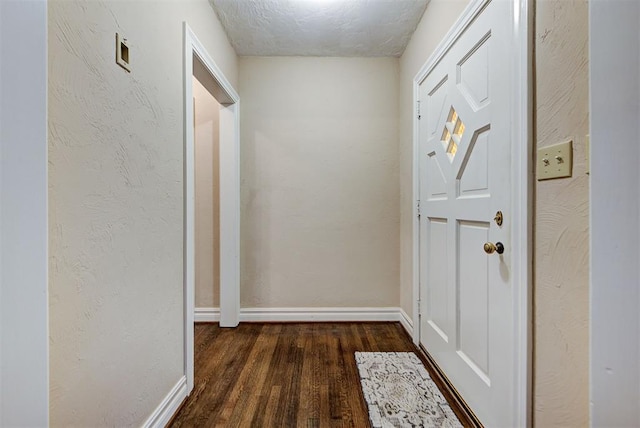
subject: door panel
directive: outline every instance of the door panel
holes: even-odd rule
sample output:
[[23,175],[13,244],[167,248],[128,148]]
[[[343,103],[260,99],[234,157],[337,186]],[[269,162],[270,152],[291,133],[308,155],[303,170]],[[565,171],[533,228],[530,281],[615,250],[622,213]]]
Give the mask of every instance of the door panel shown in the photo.
[[[511,426],[513,419],[513,328],[512,285],[509,273],[510,247],[509,225],[511,156],[510,121],[511,98],[508,90],[511,71],[507,59],[510,55],[509,22],[511,1],[493,0],[477,16],[420,84],[419,95],[423,117],[418,123],[421,215],[420,226],[420,341],[484,424],[488,426]],[[486,254],[483,248],[485,242],[504,243],[505,254]],[[505,212],[504,224],[500,227],[492,220],[498,210]]]
[[428,180],[426,184],[427,188],[427,200],[433,201],[447,199],[447,181],[441,167],[435,152],[428,153],[428,155],[432,164],[429,168],[428,173]]
[[465,95],[469,103],[476,111],[488,104],[489,100],[489,44],[491,33],[489,32],[481,38],[481,40],[468,51],[457,65],[457,82],[460,92]]
[[458,258],[459,272],[458,289],[459,307],[458,338],[457,351],[465,356],[465,363],[489,384],[489,363],[488,348],[489,327],[488,323],[489,303],[489,297],[487,256],[482,252],[476,250],[488,240],[489,222],[458,221]]
[[429,295],[427,298],[427,303],[428,317],[430,325],[442,338],[445,342],[449,341],[448,337],[451,332],[452,324],[448,308],[452,293],[449,292],[448,269],[447,234],[447,219],[428,218],[429,232],[433,239],[429,240],[428,261],[427,273],[429,283],[434,284],[429,289]]
[[489,127],[478,129],[471,138],[469,143],[469,147],[461,164],[460,169],[456,178],[459,182],[458,190],[457,194],[458,198],[471,197],[489,197],[488,181],[489,175],[489,150],[488,145]]
[[447,98],[447,88],[446,84],[448,79],[448,75],[444,75],[440,79],[431,89],[426,99],[427,103],[427,110],[429,113],[426,118],[426,121],[429,125],[428,139],[430,139],[436,136],[436,131],[438,130],[438,126],[441,122],[441,118],[445,111]]

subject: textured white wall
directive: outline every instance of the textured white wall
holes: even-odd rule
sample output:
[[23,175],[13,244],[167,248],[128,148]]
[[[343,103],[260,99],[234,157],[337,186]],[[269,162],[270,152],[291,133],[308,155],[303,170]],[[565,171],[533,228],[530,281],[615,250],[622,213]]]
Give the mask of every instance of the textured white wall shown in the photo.
[[585,140],[589,125],[588,110],[588,6],[586,0],[545,0],[536,2],[536,145],[541,147],[572,139],[574,143],[573,164],[573,178],[536,182],[534,284],[534,420],[537,427],[583,427],[589,424],[589,359],[589,177],[586,173]]
[[47,132],[46,104],[47,48],[46,30],[47,6],[45,1],[0,1],[0,265],[0,427],[32,426],[43,427],[48,425],[48,369],[47,232]]
[[398,203],[397,98],[398,68],[397,59],[333,58],[309,58],[291,57],[269,58],[243,57],[240,61],[240,94],[242,100],[241,142],[242,210],[241,237],[241,299],[243,307],[384,307],[399,305],[398,282]]
[[413,313],[413,271],[412,236],[413,208],[414,204],[412,192],[413,138],[413,80],[420,69],[426,62],[468,4],[468,0],[431,0],[428,5],[423,17],[404,53],[400,59],[400,83],[399,92],[400,96],[399,121],[400,189],[401,193],[400,206],[400,261],[400,295],[402,308],[414,321],[417,315]]
[[220,219],[219,204],[219,135],[220,104],[194,76],[193,81],[195,113],[195,131],[194,135],[195,143],[195,308],[202,308],[219,307],[220,297],[220,232],[219,223]]
[[[237,58],[207,1],[122,2],[118,1],[49,1],[49,190],[50,266],[51,426],[132,426],[142,424],[183,374],[183,123],[182,22],[186,20],[233,85],[237,80]],[[132,72],[128,73],[114,63],[115,32],[120,32],[128,39]]]

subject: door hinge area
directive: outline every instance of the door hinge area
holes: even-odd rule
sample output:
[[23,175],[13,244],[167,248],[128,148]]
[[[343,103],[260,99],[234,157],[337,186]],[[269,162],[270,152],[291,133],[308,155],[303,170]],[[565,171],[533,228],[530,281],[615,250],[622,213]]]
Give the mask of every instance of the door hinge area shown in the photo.
[[421,216],[421,211],[420,200],[417,200],[417,204],[416,208],[417,218],[419,219]]
[[421,118],[420,102],[418,99],[417,104],[417,119],[420,120]]

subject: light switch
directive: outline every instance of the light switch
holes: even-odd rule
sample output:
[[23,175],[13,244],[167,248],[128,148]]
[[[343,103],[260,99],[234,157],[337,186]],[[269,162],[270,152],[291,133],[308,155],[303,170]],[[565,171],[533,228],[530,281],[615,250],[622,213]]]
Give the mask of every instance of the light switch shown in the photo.
[[571,177],[572,173],[572,140],[551,146],[540,148],[537,152],[537,171],[536,173],[538,181],[556,178]]
[[131,72],[130,63],[129,52],[129,48],[127,43],[127,39],[120,34],[116,32],[116,63],[126,70],[126,71]]

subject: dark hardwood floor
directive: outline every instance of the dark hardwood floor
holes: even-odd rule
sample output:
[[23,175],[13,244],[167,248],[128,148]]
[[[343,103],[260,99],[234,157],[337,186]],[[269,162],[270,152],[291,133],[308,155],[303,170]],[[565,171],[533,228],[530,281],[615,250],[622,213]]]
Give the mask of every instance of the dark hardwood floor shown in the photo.
[[204,427],[213,426],[238,427],[369,427],[366,403],[362,395],[354,355],[354,351],[389,351],[400,352],[413,351],[420,354],[399,323],[309,323],[267,324],[247,323],[233,329],[220,329],[217,324],[197,324],[195,328],[195,388],[171,422],[170,427]]

